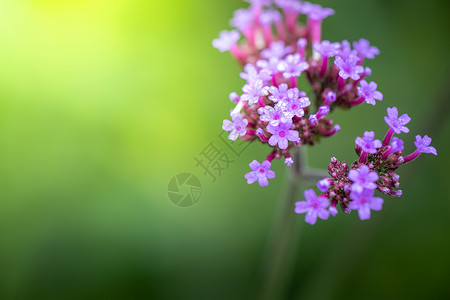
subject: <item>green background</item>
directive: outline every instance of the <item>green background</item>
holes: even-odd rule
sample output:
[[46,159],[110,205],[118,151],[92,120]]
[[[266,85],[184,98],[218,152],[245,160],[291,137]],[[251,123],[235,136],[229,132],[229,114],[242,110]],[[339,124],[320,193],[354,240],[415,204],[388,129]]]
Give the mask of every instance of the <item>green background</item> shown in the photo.
[[[240,1],[184,0],[161,1],[149,0],[1,0],[0,8],[0,299],[252,299],[261,289],[259,282],[267,238],[289,174],[280,160],[273,164],[278,176],[265,188],[247,185],[243,177],[253,159],[262,160],[269,150],[260,144],[252,144],[214,184],[195,165],[194,158],[218,133],[232,106],[227,95],[243,86],[238,66],[227,53],[221,54],[210,44],[220,31],[229,28],[228,21],[233,11],[245,4]],[[346,161],[354,161],[354,139],[365,130],[375,130],[380,139],[387,130],[383,118],[387,107],[395,106],[412,117],[411,133],[402,136],[409,151],[414,149],[413,143],[415,134],[430,135],[440,156],[425,155],[399,171],[403,193],[402,198],[386,197],[383,211],[374,213],[369,221],[360,221],[355,213],[339,216],[310,226],[303,222],[303,216],[295,216],[301,243],[292,243],[296,258],[285,284],[283,297],[309,299],[449,299],[450,266],[449,137],[448,103],[450,96],[448,1],[366,0],[320,1],[336,10],[336,14],[323,22],[324,38],[336,41],[366,38],[381,49],[381,55],[366,64],[374,70],[370,79],[377,82],[385,100],[375,106],[362,105],[350,111],[340,111],[334,114],[343,131],[309,151],[310,166],[325,169],[332,155]],[[194,172],[202,182],[204,192],[198,203],[190,208],[178,208],[167,199],[167,183],[179,172]]]

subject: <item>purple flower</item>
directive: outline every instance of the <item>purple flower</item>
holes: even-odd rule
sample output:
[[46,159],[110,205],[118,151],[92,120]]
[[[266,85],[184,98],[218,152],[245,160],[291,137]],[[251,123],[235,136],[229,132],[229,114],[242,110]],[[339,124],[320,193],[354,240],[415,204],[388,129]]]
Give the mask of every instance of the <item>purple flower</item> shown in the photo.
[[270,75],[279,73],[278,72],[278,66],[280,61],[279,59],[275,57],[271,57],[270,59],[266,60],[258,60],[256,64],[260,69],[261,67],[261,72],[264,72]]
[[289,101],[286,101],[282,102],[282,107],[285,112],[286,116],[289,118],[296,116],[300,118],[304,115],[304,111],[303,109],[311,104],[308,97],[304,97],[300,98],[296,98],[290,99],[288,98]]
[[275,4],[277,5],[284,10],[293,10],[297,12],[301,12],[299,11],[302,10],[302,4],[296,0],[274,0]]
[[262,164],[255,160],[253,160],[249,165],[252,171],[246,174],[245,175],[248,184],[253,184],[257,179],[260,186],[268,186],[268,183],[269,184],[267,179],[271,179],[275,178],[275,172],[271,170],[270,171],[271,164],[270,162],[266,160],[262,162]]
[[230,22],[230,25],[235,27],[238,29],[242,32],[244,32],[252,26],[254,21],[254,16],[253,12],[249,9],[239,9],[234,12],[234,13],[233,17]]
[[258,101],[259,97],[265,96],[268,95],[268,87],[264,85],[262,80],[256,80],[253,85],[246,84],[242,89],[244,93],[241,97],[242,102],[243,101],[247,101],[248,105],[252,105]]
[[287,166],[291,166],[294,162],[292,158],[293,157],[289,157],[285,158],[285,163]]
[[232,122],[226,119],[223,122],[223,124],[222,129],[226,131],[230,132],[228,139],[234,141],[236,140],[238,136],[244,136],[246,133],[246,127],[248,123],[248,119],[243,119],[240,113],[234,113],[236,114],[231,114]]
[[281,20],[281,15],[279,11],[271,9],[270,9],[262,12],[259,19],[261,24],[264,25],[270,25]]
[[374,82],[366,83],[368,82],[364,80],[360,80],[360,87],[356,87],[361,96],[363,96],[367,104],[370,104],[375,105],[375,100],[377,100],[382,101],[383,97],[382,93],[376,90],[378,85]]
[[309,67],[308,63],[302,60],[301,56],[297,53],[298,54],[292,54],[288,55],[285,59],[281,61],[278,67],[279,71],[283,73],[283,77],[287,79],[293,77],[300,77],[301,73],[309,68]]
[[370,44],[368,40],[362,38],[357,42],[353,42],[353,46],[357,51],[360,57],[363,58],[367,58],[372,59],[376,56],[374,55],[379,55],[380,52],[378,48],[374,46],[370,46]]
[[288,146],[288,141],[297,142],[301,141],[300,140],[299,136],[299,132],[294,130],[290,130],[292,126],[292,122],[287,122],[289,123],[281,123],[277,126],[268,125],[267,127],[267,131],[272,134],[272,135],[268,141],[271,146],[279,145],[277,146],[281,149],[286,149]]
[[331,43],[327,40],[323,40],[322,42],[314,44],[313,49],[324,57],[332,57],[338,54],[341,46],[340,43]]
[[271,57],[275,57],[279,59],[283,58],[286,54],[291,53],[294,49],[290,46],[285,46],[284,42],[282,41],[275,41],[270,44],[270,47],[261,51],[261,55],[263,58],[270,59]]
[[286,117],[284,113],[280,107],[274,107],[267,105],[264,107],[262,107],[258,109],[258,113],[260,114],[260,120],[265,122],[269,122],[269,125],[275,126],[279,126],[280,122],[285,123],[290,121],[290,119]]
[[240,38],[240,33],[236,30],[233,30],[229,31],[223,31],[219,34],[219,38],[215,39],[214,39],[212,43],[214,48],[216,48],[221,52],[227,51],[231,49],[232,47],[236,45],[236,44]]
[[435,148],[431,146],[429,146],[431,143],[432,139],[426,135],[423,138],[419,135],[416,136],[416,140],[414,143],[417,149],[420,153],[431,153],[435,155],[437,155],[437,152]]
[[257,68],[254,65],[250,64],[246,64],[244,67],[244,72],[241,72],[240,75],[241,78],[247,81],[248,84],[252,84],[254,82],[258,80],[262,80],[264,83],[272,78],[267,70],[262,70],[258,72]]
[[366,131],[364,132],[364,136],[363,138],[359,137],[356,138],[355,143],[357,145],[361,147],[363,151],[368,153],[373,154],[377,152],[377,149],[381,147],[381,141],[379,140],[374,140],[375,133],[372,131]]
[[401,132],[408,133],[409,129],[407,127],[403,126],[407,124],[411,121],[411,118],[406,114],[401,115],[403,116],[398,117],[398,111],[396,107],[392,107],[394,108],[387,108],[387,114],[389,115],[384,117],[385,121],[395,133],[400,134]]
[[312,4],[308,2],[303,2],[303,5],[302,12],[307,15],[309,19],[316,20],[321,20],[335,13],[333,9],[329,8],[324,8],[321,6],[317,4]]
[[350,55],[345,59],[341,56],[337,56],[335,59],[334,63],[339,70],[339,76],[344,79],[350,78],[354,80],[358,80],[360,77],[359,73],[360,74],[364,72],[364,67],[360,66],[362,65],[357,65],[359,58],[355,55]]
[[267,98],[275,103],[285,100],[287,97],[288,85],[285,83],[281,83],[278,88],[274,86],[269,87],[269,91],[271,95]]
[[324,99],[324,105],[328,105],[333,102],[336,101],[336,93],[332,91],[329,91],[325,94]]
[[318,217],[325,220],[328,219],[330,212],[326,209],[329,205],[329,200],[325,197],[317,196],[313,189],[309,189],[304,192],[304,195],[307,201],[299,201],[295,203],[295,211],[297,214],[306,213],[305,220],[308,224],[314,225]]
[[361,192],[353,191],[350,193],[350,197],[352,200],[349,204],[349,208],[353,210],[358,210],[358,215],[361,220],[366,220],[370,218],[371,213],[371,209],[377,211],[382,210],[383,199],[378,197],[373,197],[374,190],[368,189],[363,189]]
[[318,189],[322,192],[326,192],[331,185],[330,181],[331,181],[330,179],[326,178],[323,179],[319,181],[318,181],[317,185]]
[[307,44],[307,40],[304,38],[300,38],[299,40],[298,38],[297,45],[298,49],[302,49],[306,48]]
[[397,137],[393,137],[390,143],[390,147],[389,152],[393,153],[394,152],[398,152],[403,150],[404,148],[403,141]]
[[235,103],[239,102],[239,95],[235,92],[233,92],[229,94],[229,98],[231,102],[235,102]]
[[369,167],[366,165],[362,165],[358,170],[354,169],[351,169],[348,174],[348,178],[353,182],[351,189],[353,191],[360,192],[364,189],[368,189],[372,190],[376,189],[377,186],[375,182],[379,179],[378,173],[374,171],[370,171]]

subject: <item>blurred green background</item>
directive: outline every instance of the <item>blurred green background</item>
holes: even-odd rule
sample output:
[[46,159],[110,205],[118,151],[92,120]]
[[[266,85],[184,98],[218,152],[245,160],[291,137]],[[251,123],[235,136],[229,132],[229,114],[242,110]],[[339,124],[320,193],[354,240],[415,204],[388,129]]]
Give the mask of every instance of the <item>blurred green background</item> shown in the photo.
[[[243,81],[238,77],[239,67],[228,54],[220,54],[210,43],[228,23],[233,11],[246,4],[240,1],[184,0],[165,1],[145,0],[1,0],[0,8],[0,299],[252,299],[262,287],[258,283],[267,240],[287,179],[287,170],[279,160],[273,164],[278,177],[266,188],[246,184],[243,177],[251,160],[265,158],[267,148],[253,143],[214,184],[192,160],[218,133],[232,106],[227,95],[241,88]],[[366,38],[381,49],[381,55],[368,63],[385,99],[374,107],[363,105],[347,112],[337,112],[334,116],[343,129],[337,136],[322,143],[309,152],[310,165],[325,169],[331,156],[352,162],[354,139],[365,130],[375,130],[380,138],[386,130],[383,117],[388,106],[395,106],[412,116],[411,134],[402,136],[411,151],[415,134],[431,136],[440,156],[424,155],[416,162],[400,170],[402,198],[385,197],[384,210],[374,213],[369,221],[361,222],[354,213],[319,222],[313,227],[303,223],[303,216],[295,216],[301,243],[293,243],[296,258],[285,284],[284,298],[303,299],[449,299],[450,263],[449,141],[450,125],[448,110],[450,73],[448,1],[366,0],[330,1],[318,2],[336,9],[336,15],[324,21],[324,38],[336,41]],[[167,183],[179,172],[192,172],[202,180],[203,194],[198,203],[190,208],[178,208],[167,199]]]

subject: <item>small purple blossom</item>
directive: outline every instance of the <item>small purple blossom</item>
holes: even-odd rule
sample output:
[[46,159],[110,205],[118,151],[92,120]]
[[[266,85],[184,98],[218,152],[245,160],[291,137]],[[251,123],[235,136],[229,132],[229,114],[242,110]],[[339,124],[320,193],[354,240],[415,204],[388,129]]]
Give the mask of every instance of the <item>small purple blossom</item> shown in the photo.
[[334,42],[336,43],[331,43],[327,40],[324,40],[319,43],[317,43],[313,45],[313,49],[324,57],[332,57],[338,54],[341,46],[340,43]]
[[268,186],[268,179],[272,179],[275,178],[275,172],[271,170],[270,171],[271,164],[270,162],[266,160],[262,162],[262,164],[255,160],[253,160],[249,165],[252,171],[244,175],[247,180],[247,183],[250,184],[255,183],[253,182],[258,181],[259,185],[262,186]]
[[325,178],[317,182],[317,188],[322,192],[326,192],[331,185],[330,181],[332,181],[328,178]]
[[350,55],[345,59],[341,56],[337,56],[335,59],[334,63],[339,70],[339,76],[344,79],[348,79],[349,77],[354,80],[358,80],[360,77],[359,73],[360,74],[364,72],[364,67],[361,67],[363,66],[357,64],[359,59],[356,55]]
[[265,122],[269,122],[269,125],[276,126],[278,126],[281,122],[285,123],[291,121],[285,115],[283,111],[280,107],[274,107],[267,105],[264,107],[262,107],[258,109],[258,113],[260,114],[260,120]]
[[258,70],[254,65],[250,64],[246,64],[244,67],[244,72],[241,72],[240,75],[241,78],[247,81],[248,84],[252,84],[254,82],[258,80],[263,80],[261,81],[266,82],[272,78],[267,70],[262,70],[258,71]]
[[333,102],[336,101],[336,93],[332,91],[329,91],[325,94],[324,99],[324,105],[328,105]]
[[264,58],[269,59],[273,57],[277,57],[275,58],[281,59],[287,54],[292,52],[293,48],[290,46],[285,46],[285,43],[282,41],[275,41],[270,44],[269,48],[265,49],[261,52],[261,56]]
[[366,131],[364,132],[364,136],[363,138],[359,137],[356,138],[355,143],[357,145],[361,147],[363,151],[368,153],[373,154],[377,152],[377,149],[381,147],[381,141],[377,139],[375,141],[374,138],[375,134],[374,131]]
[[230,132],[228,139],[234,141],[239,137],[237,136],[244,136],[246,133],[246,127],[248,124],[248,120],[244,118],[244,120],[242,117],[240,113],[233,113],[235,114],[231,114],[232,121],[225,119],[223,122],[223,127],[222,125],[223,130]]
[[270,75],[279,73],[278,72],[278,66],[280,62],[280,60],[279,59],[275,57],[271,57],[270,59],[266,60],[258,60],[256,64],[260,69],[261,67],[261,72],[264,72]]
[[324,8],[321,6],[317,4],[313,4],[308,2],[303,2],[303,5],[302,12],[307,15],[309,19],[314,20],[322,20],[335,13],[333,9],[329,8]]
[[229,98],[231,102],[235,102],[235,103],[239,102],[239,95],[235,92],[233,92],[229,94]]
[[378,197],[373,197],[374,190],[368,189],[363,189],[361,192],[353,191],[350,193],[350,197],[352,200],[349,204],[349,208],[353,210],[358,210],[358,215],[361,220],[366,220],[370,218],[371,214],[371,209],[377,211],[382,210],[383,199]]
[[242,102],[243,101],[247,101],[248,105],[252,105],[258,101],[259,97],[265,96],[268,95],[268,87],[264,85],[262,80],[256,80],[253,85],[246,84],[242,89],[244,93],[241,97]]
[[414,143],[417,149],[420,153],[431,153],[435,155],[437,155],[437,152],[435,148],[431,146],[430,146],[432,139],[426,135],[423,138],[419,135],[416,136],[416,140]]
[[214,39],[212,43],[214,48],[216,48],[221,52],[227,51],[231,49],[232,47],[236,45],[236,44],[240,38],[240,34],[237,30],[233,30],[229,31],[224,30],[219,34],[219,38],[215,39]]
[[279,145],[277,146],[281,149],[286,149],[288,146],[288,141],[297,142],[301,141],[300,140],[299,136],[299,132],[295,130],[290,130],[292,126],[292,122],[287,122],[289,123],[281,123],[277,126],[268,125],[267,127],[267,131],[272,134],[272,135],[268,141],[271,146]]
[[318,217],[325,220],[329,218],[330,212],[326,209],[329,205],[329,200],[325,197],[317,196],[313,189],[309,189],[304,192],[304,195],[307,201],[299,201],[295,203],[295,211],[297,214],[306,213],[305,221],[313,226],[316,222]]
[[270,25],[281,20],[281,15],[279,11],[272,9],[268,9],[270,10],[264,10],[261,14],[259,20],[262,25]]
[[411,121],[411,119],[407,114],[403,114],[403,115],[399,117],[398,114],[398,109],[395,107],[391,108],[387,108],[387,114],[389,115],[384,117],[385,121],[395,133],[400,134],[401,132],[408,133],[409,129],[407,127],[403,126],[407,124]]
[[286,101],[282,102],[282,106],[284,111],[285,111],[287,117],[291,118],[295,116],[296,116],[300,118],[304,115],[304,111],[303,109],[311,104],[308,97],[303,97],[301,98],[297,98],[289,99],[289,101]]
[[371,170],[367,165],[363,165],[358,169],[351,169],[348,174],[348,177],[353,183],[351,187],[352,191],[360,192],[364,189],[368,189],[372,190],[376,189],[377,186],[375,182],[379,179],[377,172]]
[[403,150],[404,148],[404,144],[402,140],[397,137],[393,137],[390,143],[390,145],[389,152],[393,153],[394,152],[398,152]]
[[297,45],[298,49],[302,49],[306,48],[307,44],[307,40],[304,38],[300,38],[299,40],[298,38]]
[[294,162],[292,158],[293,157],[288,157],[285,159],[285,163],[287,166],[291,166]]
[[299,53],[295,54],[292,54],[288,55],[285,59],[281,61],[278,67],[278,71],[283,72],[283,77],[287,79],[293,77],[300,77],[301,73],[309,68],[309,64],[303,60],[302,59]]
[[239,9],[234,12],[234,13],[233,17],[230,22],[230,25],[235,27],[241,31],[241,32],[245,32],[248,29],[253,26],[254,19],[254,15],[252,11],[249,9]]
[[367,104],[370,104],[375,105],[375,100],[377,100],[382,101],[383,97],[382,93],[376,90],[378,85],[374,82],[366,83],[368,82],[364,80],[360,80],[360,87],[356,87],[361,96],[363,96]]
[[292,10],[298,12],[302,9],[302,5],[299,1],[295,0],[274,0],[275,4],[284,10]]
[[278,101],[283,101],[287,98],[288,86],[286,83],[283,83],[278,86],[279,87],[271,86],[269,87],[269,91],[271,95],[267,98],[275,103],[280,102]]
[[380,53],[379,49],[378,48],[374,46],[370,46],[370,44],[368,40],[362,38],[357,42],[353,42],[353,46],[358,53],[361,58],[365,58],[374,59],[375,55],[379,55]]

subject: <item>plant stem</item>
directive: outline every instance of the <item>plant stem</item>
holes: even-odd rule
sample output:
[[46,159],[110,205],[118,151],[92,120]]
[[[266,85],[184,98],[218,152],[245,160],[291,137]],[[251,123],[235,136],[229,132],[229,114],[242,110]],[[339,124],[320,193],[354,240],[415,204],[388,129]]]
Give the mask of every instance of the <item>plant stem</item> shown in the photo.
[[280,201],[279,208],[275,216],[274,225],[271,230],[262,263],[260,277],[257,288],[260,292],[258,299],[281,299],[285,297],[286,284],[289,283],[294,269],[295,263],[293,260],[297,253],[297,249],[300,241],[299,226],[295,226],[295,221],[294,204],[299,194],[300,183],[305,179],[312,180],[322,176],[315,173],[306,171],[306,155],[304,147],[297,148],[293,154],[294,163],[291,168],[285,196]]

